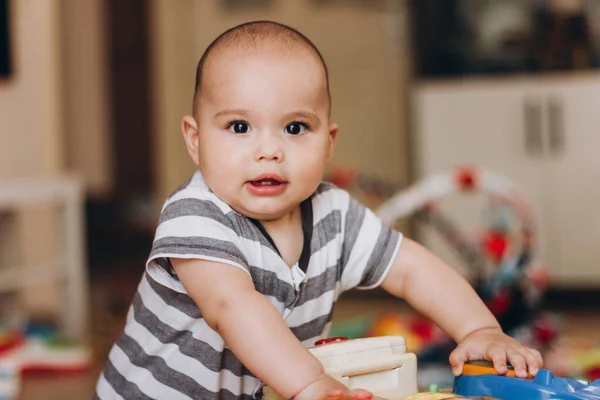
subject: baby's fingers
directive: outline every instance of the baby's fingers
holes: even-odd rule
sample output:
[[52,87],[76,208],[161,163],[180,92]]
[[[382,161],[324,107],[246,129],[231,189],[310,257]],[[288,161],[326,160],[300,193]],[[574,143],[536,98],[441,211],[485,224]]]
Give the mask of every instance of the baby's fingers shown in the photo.
[[362,389],[351,389],[347,395],[357,400],[372,400],[374,395],[370,392]]
[[339,389],[335,389],[328,392],[327,398],[334,399],[340,397],[350,397],[357,400],[375,400],[378,398],[373,398],[373,394],[371,392],[361,389],[353,389],[348,391],[344,391]]
[[327,397],[331,397],[340,396],[344,395],[344,390],[340,389],[332,389],[334,390],[330,390],[327,394]]
[[525,357],[528,367],[529,373],[534,376],[536,375],[539,369],[543,367],[543,360],[540,352],[534,349],[526,349]]
[[525,349],[523,352],[519,352],[518,350],[513,348],[509,348],[506,352],[508,357],[508,360],[511,364],[514,370],[516,376],[522,378],[526,378],[528,374],[527,373],[527,369],[526,354],[528,354]]
[[503,375],[508,372],[507,363],[507,357],[506,350],[503,346],[495,345],[491,345],[487,351],[487,355],[488,359],[492,361],[494,368],[498,374]]
[[449,360],[452,370],[454,376],[458,376],[462,374],[464,364],[468,359],[468,351],[464,347],[458,346],[450,355]]

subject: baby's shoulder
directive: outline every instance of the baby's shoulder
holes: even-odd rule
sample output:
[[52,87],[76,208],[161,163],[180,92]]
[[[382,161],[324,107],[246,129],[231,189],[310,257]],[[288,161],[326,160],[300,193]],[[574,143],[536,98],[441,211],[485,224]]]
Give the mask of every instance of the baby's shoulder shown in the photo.
[[223,216],[229,214],[232,210],[230,206],[218,198],[209,188],[200,174],[196,173],[185,183],[172,192],[163,205],[161,215],[170,210],[177,210],[177,214],[185,210],[185,214],[193,214],[196,212],[204,215],[208,213],[217,216]]
[[343,210],[347,209],[351,198],[350,194],[345,190],[338,187],[332,183],[324,181],[322,181],[313,195],[313,206],[317,208],[323,208],[333,210]]
[[156,227],[156,236],[199,237],[217,238],[239,236],[248,225],[242,216],[232,210],[230,206],[218,198],[196,174],[187,183],[179,187],[164,203]]

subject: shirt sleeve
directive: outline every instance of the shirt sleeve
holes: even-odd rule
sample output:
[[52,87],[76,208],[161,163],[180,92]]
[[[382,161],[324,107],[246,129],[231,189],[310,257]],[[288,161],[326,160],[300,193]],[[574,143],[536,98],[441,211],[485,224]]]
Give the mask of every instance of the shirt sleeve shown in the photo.
[[369,209],[353,198],[349,196],[348,207],[344,217],[344,224],[341,263],[341,283],[343,291],[354,288],[361,289],[370,289],[379,286],[385,278],[395,258],[403,237],[399,232],[387,226]]
[[199,259],[219,262],[239,268],[249,274],[248,262],[242,250],[243,246],[242,240],[236,232],[234,223],[212,201],[192,198],[184,198],[172,202],[166,205],[161,214],[147,265],[148,273],[156,280],[179,291],[182,289],[172,268],[170,258]]

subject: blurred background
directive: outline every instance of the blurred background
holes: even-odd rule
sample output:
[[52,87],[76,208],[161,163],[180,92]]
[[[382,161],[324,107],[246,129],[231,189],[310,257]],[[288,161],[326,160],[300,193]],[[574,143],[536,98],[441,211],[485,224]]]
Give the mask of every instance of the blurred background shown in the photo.
[[[397,214],[394,223],[409,236],[416,238],[471,278],[474,272],[457,244],[443,234],[443,222],[425,223],[416,211],[435,208],[469,241],[497,229],[486,218],[490,198],[497,199],[496,189],[509,199],[522,198],[528,203],[527,229],[504,229],[502,245],[520,249],[544,271],[534,312],[560,312],[560,334],[598,339],[600,296],[600,218],[596,208],[600,203],[600,26],[600,0],[22,0],[0,0],[0,325],[5,324],[4,337],[0,332],[0,364],[4,342],[10,344],[9,326],[16,321],[33,321],[25,336],[54,330],[90,346],[93,356],[91,367],[78,374],[23,376],[21,399],[89,399],[109,347],[119,332],[144,267],[162,201],[194,171],[179,131],[180,117],[190,112],[197,61],[208,44],[221,32],[239,23],[266,18],[297,28],[316,44],[328,64],[333,102],[333,118],[341,127],[329,177],[375,209],[396,193],[412,193],[412,213]],[[362,313],[372,316],[407,307],[378,291],[345,294],[334,318],[342,324],[348,316]],[[419,184],[442,173],[447,190]],[[536,242],[525,245],[522,235],[534,233]],[[456,180],[456,166],[469,165]],[[505,241],[509,235],[521,235],[515,242]],[[509,226],[508,216],[499,225]]]

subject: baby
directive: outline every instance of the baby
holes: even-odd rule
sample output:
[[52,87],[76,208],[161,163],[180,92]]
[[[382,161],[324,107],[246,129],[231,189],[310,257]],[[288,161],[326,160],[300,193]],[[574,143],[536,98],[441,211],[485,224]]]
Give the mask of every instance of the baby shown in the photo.
[[449,359],[454,373],[459,375],[466,360],[491,359],[498,373],[506,373],[509,361],[519,377],[537,373],[543,362],[539,353],[508,337],[468,283],[461,276],[421,246],[381,223],[375,215],[342,190],[320,180],[331,157],[339,126],[329,120],[331,108],[327,68],[317,48],[296,30],[273,22],[261,21],[236,26],[219,36],[207,49],[198,63],[192,115],[183,117],[181,126],[187,149],[199,170],[164,203],[146,269],[129,312],[123,333],[113,347],[97,386],[96,399],[260,399],[263,383],[287,398],[312,400],[327,395],[349,395],[364,399],[365,391],[350,391],[325,373],[320,363],[306,348],[327,335],[336,301],[344,290],[380,287],[395,296],[405,299],[417,310],[433,320],[459,344]]

